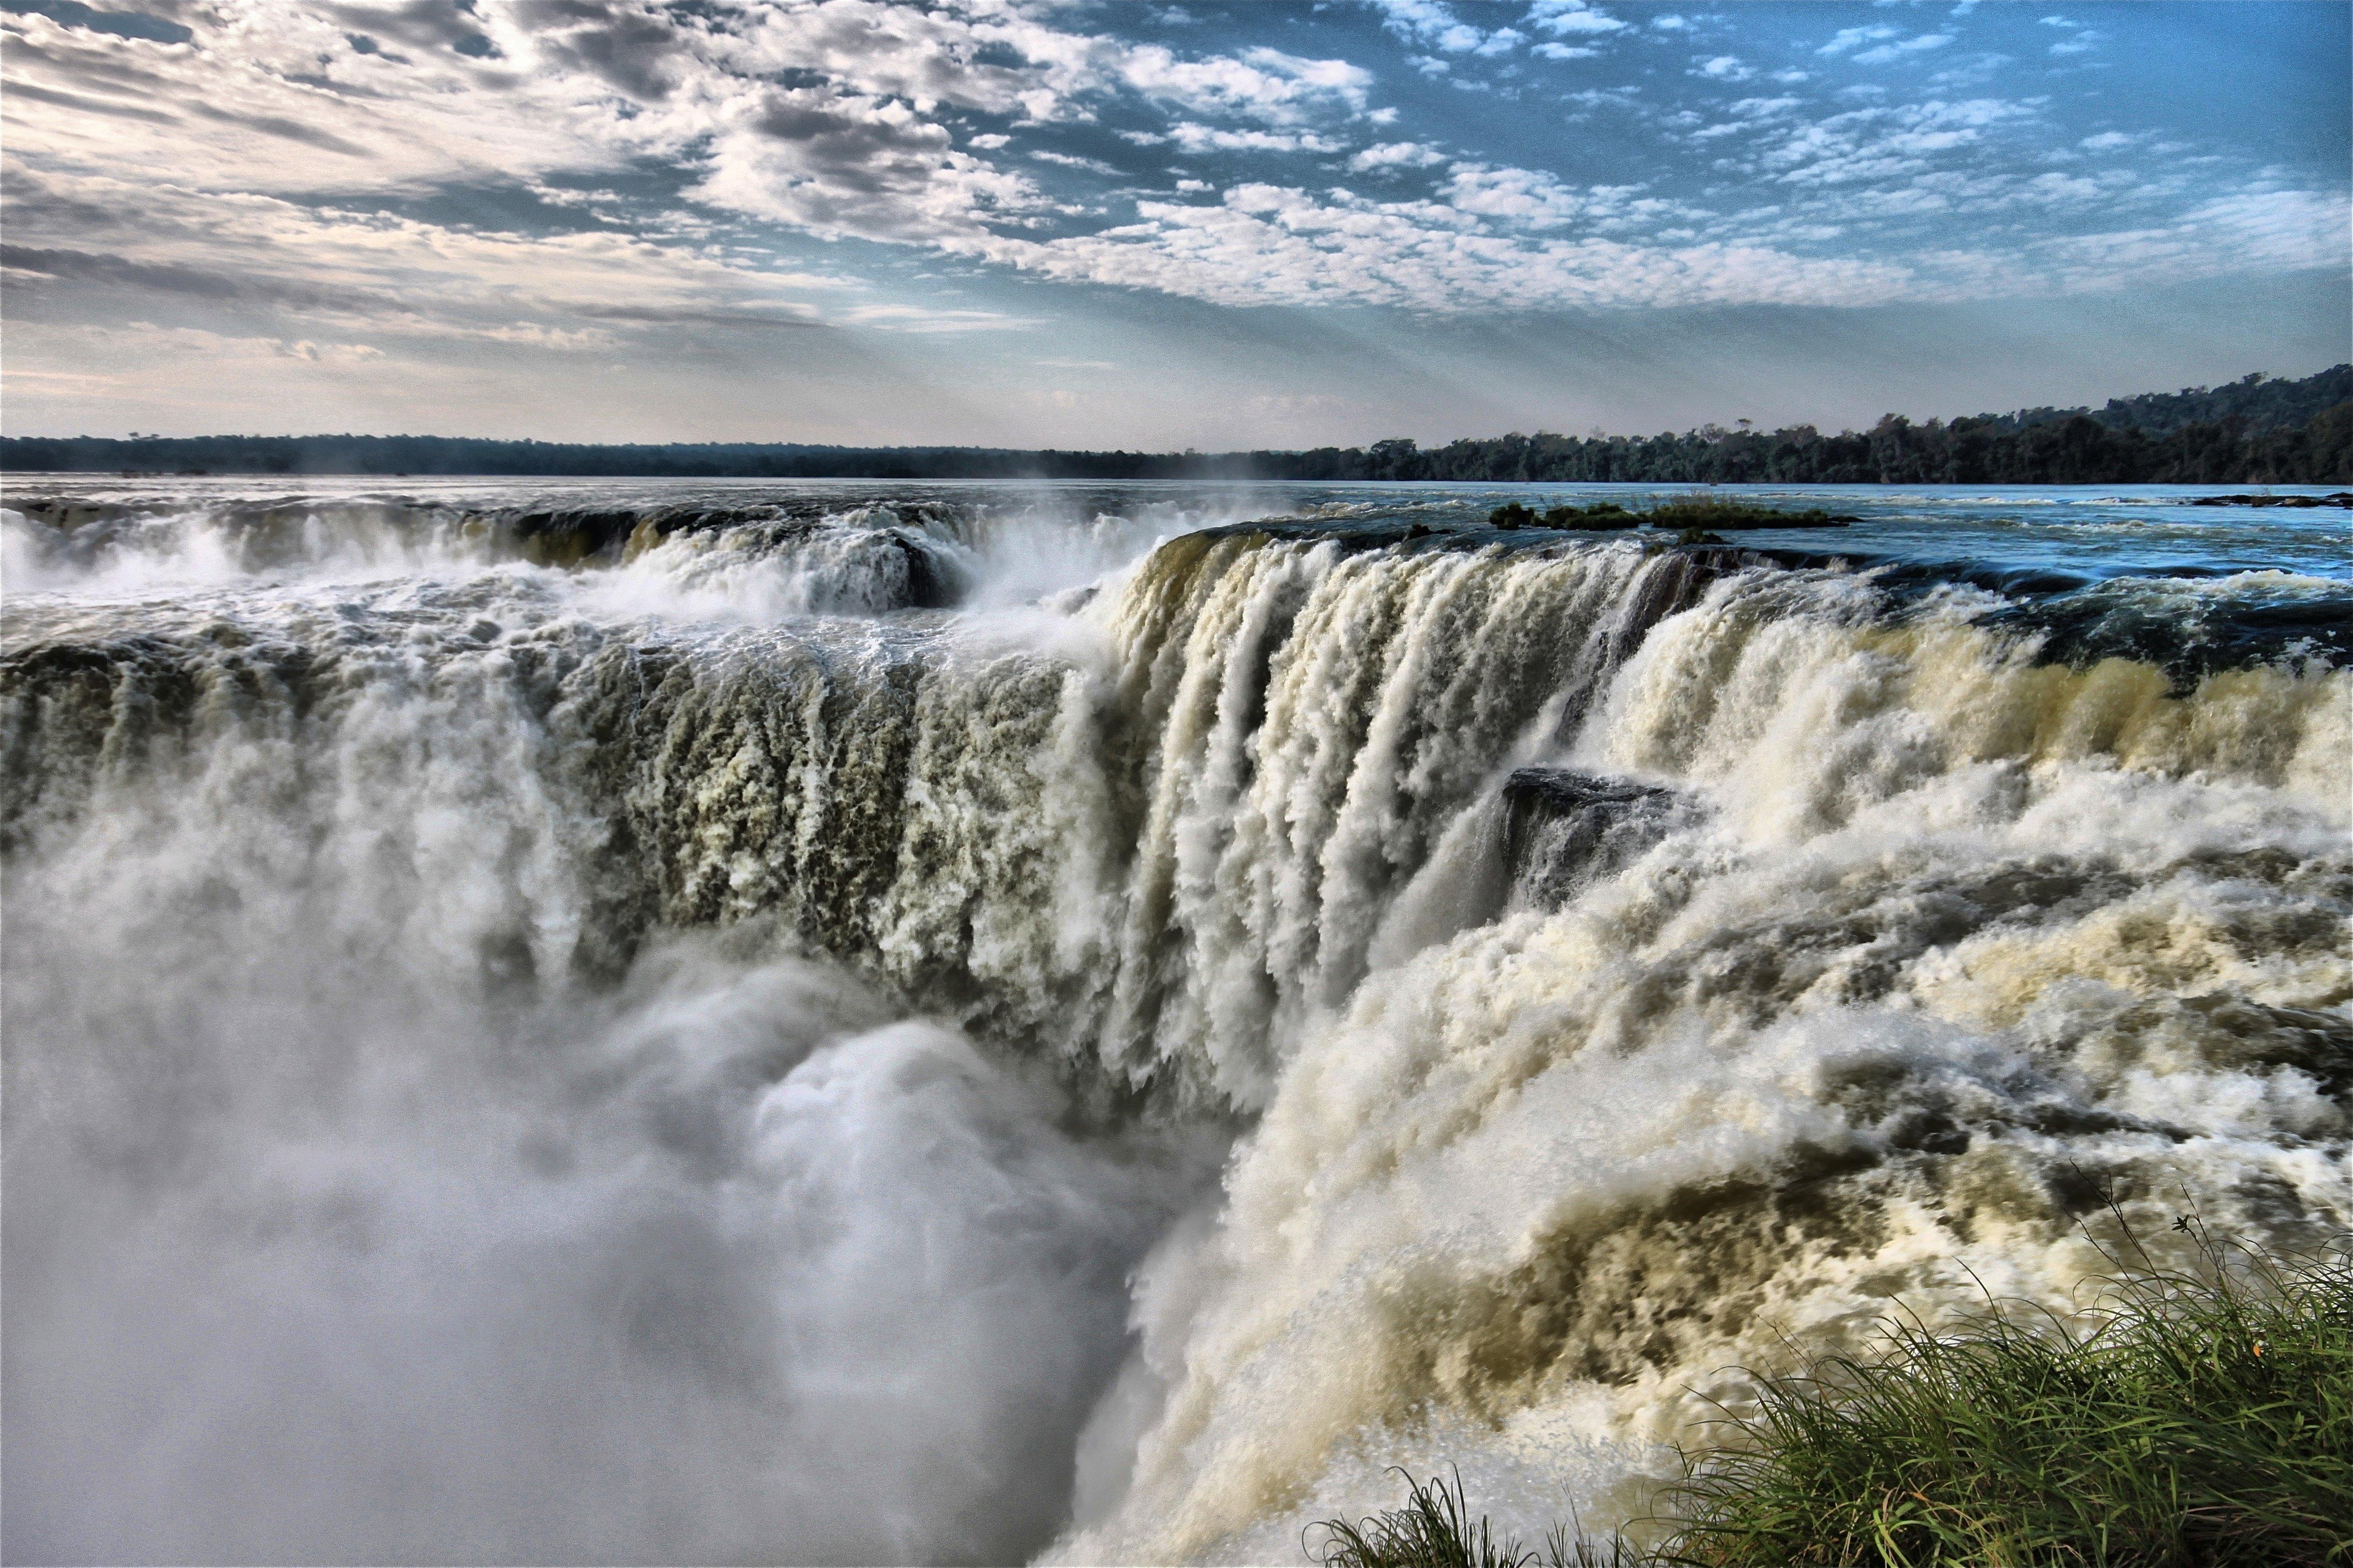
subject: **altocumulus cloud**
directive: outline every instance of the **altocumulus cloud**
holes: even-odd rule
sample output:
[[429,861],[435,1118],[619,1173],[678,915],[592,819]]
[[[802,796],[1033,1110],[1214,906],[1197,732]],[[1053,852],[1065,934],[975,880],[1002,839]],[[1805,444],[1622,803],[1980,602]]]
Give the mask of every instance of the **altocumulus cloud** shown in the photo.
[[[1909,36],[1873,11],[1800,12],[1770,59],[1729,20],[1558,0],[1506,7],[1381,0],[1351,30],[1309,11],[1251,11],[1220,34],[1187,16],[1005,0],[736,0],[676,6],[633,0],[417,0],[393,6],[270,0],[160,0],[98,26],[28,13],[5,17],[12,287],[39,300],[75,287],[272,306],[367,336],[513,341],[524,322],[554,351],[660,323],[967,332],[1020,329],[1035,317],[873,295],[870,246],[1033,278],[1165,293],[1228,306],[1357,304],[1437,312],[1725,304],[1862,306],[2342,264],[2344,191],[2209,157],[2194,174],[2067,163],[2129,145],[2137,130],[2085,136],[2035,93],[1947,99],[1884,88],[1979,23],[1965,12]],[[1430,108],[1447,82],[1517,94],[1566,146],[1571,110],[1609,95],[1634,145],[1699,161],[1683,189],[1542,166],[1540,138],[1501,157]],[[1823,71],[1877,76],[1764,98],[1745,84],[1765,72],[1789,85]],[[1681,85],[1637,86],[1654,57]],[[1445,58],[1434,84],[1409,63]],[[2097,37],[2058,16],[2048,31]]]

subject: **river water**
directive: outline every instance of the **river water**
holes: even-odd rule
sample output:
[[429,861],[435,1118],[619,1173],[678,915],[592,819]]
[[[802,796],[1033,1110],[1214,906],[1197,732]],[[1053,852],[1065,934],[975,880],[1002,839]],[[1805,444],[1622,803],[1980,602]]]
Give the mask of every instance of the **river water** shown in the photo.
[[2191,1207],[2220,1233],[2306,1244],[2351,1221],[2353,601],[2343,511],[2200,508],[2167,490],[1759,489],[1860,521],[1711,545],[1484,526],[1493,505],[1647,496],[1628,487],[1232,486],[14,478],[0,519],[0,872],[5,872],[5,1542],[20,1562],[1298,1562],[1303,1525],[1394,1500],[1393,1466],[1454,1466],[1500,1522],[1615,1524],[1754,1365],[1860,1342],[1895,1306],[1936,1321],[1988,1290],[2073,1310],[2125,1219],[2154,1247]]

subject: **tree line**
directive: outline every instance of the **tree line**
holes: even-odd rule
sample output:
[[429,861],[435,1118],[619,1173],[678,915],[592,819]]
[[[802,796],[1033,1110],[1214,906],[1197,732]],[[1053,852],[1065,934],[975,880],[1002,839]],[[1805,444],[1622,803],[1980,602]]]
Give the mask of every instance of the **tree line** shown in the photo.
[[858,447],[743,443],[583,445],[455,437],[375,436],[0,438],[0,471],[745,478],[1417,480],[1500,482],[2036,484],[2054,483],[2331,484],[2353,483],[2353,364],[2296,381],[2272,381],[2256,374],[2225,385],[2113,401],[2102,409],[2040,409],[1918,423],[1890,414],[1867,431],[1824,434],[1809,425],[1760,432],[1744,424],[1643,437],[1513,434],[1424,448],[1411,439],[1382,440],[1366,447],[1208,454],[931,447]]

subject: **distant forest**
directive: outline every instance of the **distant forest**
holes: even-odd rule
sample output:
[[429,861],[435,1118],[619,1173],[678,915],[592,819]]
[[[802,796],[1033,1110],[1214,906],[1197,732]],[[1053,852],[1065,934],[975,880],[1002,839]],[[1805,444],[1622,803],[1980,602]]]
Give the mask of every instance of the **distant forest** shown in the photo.
[[1461,440],[1427,450],[1409,439],[1383,440],[1365,448],[1171,454],[921,447],[857,447],[777,444],[579,445],[430,437],[0,437],[0,470],[162,473],[776,478],[1401,480],[1707,483],[2143,483],[2242,484],[2353,482],[2353,363],[2299,380],[2274,380],[2258,374],[2224,385],[2110,401],[2104,408],[2042,408],[1917,424],[1890,414],[1867,431],[1825,435],[1810,425],[1767,431],[1712,425],[1679,435],[1580,438],[1548,433]]

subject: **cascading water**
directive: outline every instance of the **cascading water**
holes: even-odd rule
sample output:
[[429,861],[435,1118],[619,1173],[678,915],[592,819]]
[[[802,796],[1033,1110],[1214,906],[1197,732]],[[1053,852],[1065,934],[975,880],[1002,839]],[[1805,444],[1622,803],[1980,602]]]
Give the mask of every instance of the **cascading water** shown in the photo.
[[1505,1520],[1608,1524],[1781,1342],[1846,1343],[1894,1302],[1935,1318],[1984,1285],[2063,1308],[2099,1258],[2081,1223],[2107,1193],[2146,1230],[2194,1203],[2214,1225],[2293,1241],[2353,1216],[2348,589],[2330,530],[2288,519],[2234,523],[2153,498],[1873,497],[1851,534],[1697,546],[1481,527],[1491,496],[1439,489],[1244,492],[827,486],[246,490],[183,483],[26,486],[5,516],[0,841],[5,880],[5,1554],[50,1560],[1295,1561],[1302,1524],[1388,1500],[1387,1466],[1454,1463]]

